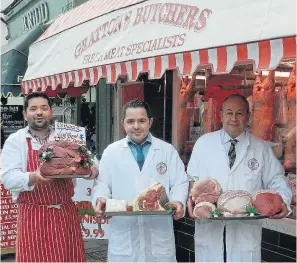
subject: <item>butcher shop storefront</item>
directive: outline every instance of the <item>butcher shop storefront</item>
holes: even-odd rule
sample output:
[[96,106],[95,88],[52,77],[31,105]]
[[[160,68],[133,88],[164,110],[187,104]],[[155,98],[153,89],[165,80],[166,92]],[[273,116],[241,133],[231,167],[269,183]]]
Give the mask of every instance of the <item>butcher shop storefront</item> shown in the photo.
[[[30,48],[28,69],[22,83],[22,90],[24,94],[34,91],[65,93],[90,87],[96,87],[96,118],[100,123],[98,140],[104,143],[121,138],[123,134],[120,124],[120,110],[124,103],[135,98],[143,99],[151,105],[155,122],[151,132],[156,136],[172,143],[178,151],[183,161],[187,166],[195,141],[203,134],[220,129],[220,108],[225,97],[234,93],[243,95],[249,100],[251,116],[248,127],[249,131],[267,141],[285,169],[287,178],[295,195],[296,185],[296,67],[296,31],[295,20],[296,1],[290,0],[281,2],[277,0],[200,1],[188,0],[144,1],[130,0],[112,2],[109,6],[95,0],[90,1],[58,17],[39,39]],[[289,217],[281,220],[263,220],[262,260],[268,262],[296,261],[296,198],[292,198],[292,212]],[[177,259],[182,262],[194,261],[194,221],[187,216],[175,224]]]

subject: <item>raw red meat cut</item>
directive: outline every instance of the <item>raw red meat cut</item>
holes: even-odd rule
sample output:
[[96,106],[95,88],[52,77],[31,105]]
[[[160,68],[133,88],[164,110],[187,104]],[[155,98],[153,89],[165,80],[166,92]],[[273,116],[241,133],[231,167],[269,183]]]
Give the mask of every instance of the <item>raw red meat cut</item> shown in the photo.
[[191,190],[190,195],[194,203],[197,204],[201,202],[205,202],[216,203],[222,191],[222,189],[218,181],[215,180],[210,178],[205,179],[197,181],[196,180]]
[[272,138],[272,129],[274,120],[273,119],[274,102],[275,82],[275,75],[274,71],[270,71],[267,77],[263,81],[261,71],[256,78],[253,88],[253,103],[252,122],[251,133],[256,136],[266,141],[271,140]]
[[194,207],[193,212],[194,217],[200,219],[205,219],[211,217],[211,211],[215,210],[216,208],[217,207],[213,204],[208,202],[201,202]]
[[177,136],[178,144],[181,147],[179,151],[181,157],[185,162],[186,158],[186,151],[185,146],[189,132],[190,128],[190,118],[189,113],[187,109],[187,104],[190,100],[194,98],[194,95],[193,90],[194,92],[195,77],[190,80],[187,76],[184,81],[182,80],[181,79],[181,84],[179,92],[179,107],[178,112],[179,116],[178,117]]
[[287,88],[288,111],[288,135],[286,136],[285,153],[285,157],[284,168],[287,169],[296,169],[296,63],[295,63],[289,78]]
[[81,162],[82,154],[79,149],[80,145],[76,143],[58,141],[60,142],[51,142],[44,145],[40,148],[39,153],[41,155],[48,150],[52,150],[52,154],[49,160],[42,162],[40,166],[40,171],[41,175],[46,177],[55,176],[62,176],[66,175],[75,177],[85,175],[89,175],[91,172],[90,168],[86,168],[81,166]]
[[246,210],[247,208],[252,206],[252,195],[246,191],[240,190],[230,190],[225,192],[219,197],[217,205],[218,209],[223,212],[224,216],[240,216],[244,214],[246,214]]
[[133,204],[133,211],[165,211],[165,204],[169,202],[166,192],[165,188],[160,184],[159,183],[151,186],[145,189],[138,194],[134,200],[132,206]]
[[270,216],[274,215],[280,211],[284,203],[282,197],[276,191],[270,190],[262,190],[257,192],[253,198],[253,204],[259,213],[263,215]]

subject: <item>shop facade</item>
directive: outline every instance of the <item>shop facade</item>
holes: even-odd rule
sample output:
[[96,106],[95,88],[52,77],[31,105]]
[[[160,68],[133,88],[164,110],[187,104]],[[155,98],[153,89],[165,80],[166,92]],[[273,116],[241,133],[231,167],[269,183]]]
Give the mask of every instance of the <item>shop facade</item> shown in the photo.
[[[1,127],[4,131],[4,137],[5,139],[11,134],[24,127],[25,123],[23,116],[24,95],[21,91],[21,81],[28,66],[29,46],[40,37],[45,30],[57,16],[85,2],[84,0],[64,0],[58,1],[36,0],[31,1],[25,0],[15,1],[1,12],[4,14],[4,19],[9,33],[5,36],[8,42],[5,46],[1,47],[1,91],[0,95],[1,99]],[[1,184],[1,237],[1,254],[12,253],[15,251],[17,210],[16,204],[12,202],[11,193],[4,188],[3,184]],[[55,119],[62,119],[66,122],[75,123],[76,119],[76,103],[75,99],[68,98],[60,96],[51,98],[54,103],[55,115]]]
[[[56,3],[52,1],[46,1],[40,0],[28,1],[22,0],[24,1],[15,1],[2,11],[8,30],[8,34],[5,36],[8,42],[5,46],[1,47],[1,105],[14,106],[22,107],[24,99],[21,90],[21,82],[27,68],[28,64],[29,46],[40,37],[45,30],[57,16],[85,2],[84,0],[75,0],[71,1],[67,0],[63,0]],[[13,132],[15,132],[18,126],[5,124],[4,128],[6,137]],[[61,104],[57,108],[56,112],[59,113],[62,111]],[[63,116],[57,115],[58,118]],[[5,119],[5,115],[1,117]]]
[[[233,93],[238,93],[247,97],[250,102],[252,113],[256,108],[259,99],[265,101],[263,97],[255,98],[256,78],[262,83],[273,75],[275,81],[268,87],[263,87],[269,95],[270,111],[270,127],[262,138],[270,143],[276,155],[285,167],[287,176],[295,184],[296,165],[289,156],[296,155],[296,147],[288,153],[288,147],[296,129],[290,125],[296,121],[296,117],[287,113],[294,102],[289,93],[296,57],[296,29],[294,21],[296,4],[293,0],[283,3],[276,1],[235,1],[213,1],[178,1],[174,0],[162,1],[141,1],[131,0],[124,3],[115,2],[107,6],[91,0],[78,8],[58,17],[39,39],[30,48],[29,60],[30,64],[22,83],[23,94],[33,91],[42,91],[66,94],[90,87],[96,87],[96,112],[99,122],[96,135],[99,141],[98,158],[108,143],[124,136],[120,123],[121,107],[128,101],[135,98],[144,99],[151,105],[156,120],[151,132],[158,137],[172,143],[179,152],[186,166],[194,143],[202,134],[220,129],[219,113],[221,104],[225,97]],[[293,212],[290,217],[279,221],[266,220],[263,224],[263,260],[268,262],[277,260],[284,261],[296,258],[292,242],[296,242],[296,229]],[[176,244],[178,261],[194,261],[194,221],[187,217],[175,223]],[[251,118],[249,127],[252,133],[255,128],[255,121]],[[285,17],[293,20],[285,24],[277,23]],[[71,39],[70,43],[65,43],[65,39]],[[276,253],[272,259],[270,251]],[[295,93],[294,80],[292,86]]]

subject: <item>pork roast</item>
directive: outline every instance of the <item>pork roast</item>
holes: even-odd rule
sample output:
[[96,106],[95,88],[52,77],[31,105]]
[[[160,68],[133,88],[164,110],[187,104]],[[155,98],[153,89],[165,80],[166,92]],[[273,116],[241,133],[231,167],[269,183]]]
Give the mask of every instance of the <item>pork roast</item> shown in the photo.
[[138,194],[134,200],[132,206],[133,204],[133,211],[165,211],[165,204],[169,201],[165,189],[161,184],[157,183],[145,189]]
[[80,158],[82,158],[82,154],[79,149],[80,145],[76,143],[70,142],[66,142],[58,141],[60,142],[53,141],[42,146],[39,151],[39,155],[42,159],[42,154],[49,150],[52,152],[50,158],[42,162],[40,166],[40,171],[41,175],[46,177],[55,176],[67,175],[77,177],[90,174],[91,172],[90,168],[82,167]]
[[211,217],[211,211],[215,210],[216,208],[217,207],[213,204],[209,202],[203,202],[199,203],[194,207],[193,212],[194,217],[200,219],[205,219]]
[[274,215],[280,211],[283,205],[283,200],[281,196],[276,191],[270,190],[262,190],[257,192],[253,198],[253,204],[259,213],[263,215],[270,216]]
[[217,204],[218,209],[223,212],[224,217],[225,216],[241,216],[245,214],[246,214],[246,209],[251,206],[252,206],[253,200],[252,195],[249,193],[245,191],[241,190],[231,190],[224,192],[219,198]]
[[221,186],[218,181],[214,179],[208,178],[203,180],[195,181],[191,190],[190,194],[194,203],[197,204],[203,202],[205,202],[216,203],[218,199],[221,194],[222,190]]

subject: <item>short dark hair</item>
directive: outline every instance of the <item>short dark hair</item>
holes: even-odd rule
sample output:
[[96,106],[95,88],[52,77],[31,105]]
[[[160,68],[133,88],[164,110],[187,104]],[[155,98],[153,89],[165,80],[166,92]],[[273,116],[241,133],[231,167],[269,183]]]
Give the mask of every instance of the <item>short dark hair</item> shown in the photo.
[[249,104],[247,100],[243,95],[237,94],[232,94],[230,95],[225,98],[221,107],[221,111],[223,111],[224,104],[227,103],[225,102],[232,98],[237,98],[241,99],[244,104],[245,109],[247,114],[250,113],[249,106]]
[[152,113],[150,108],[148,104],[145,102],[138,99],[135,99],[127,103],[123,106],[122,113],[122,120],[124,120],[126,116],[126,110],[129,108],[144,108],[146,110],[148,118],[151,119],[152,117]]
[[26,96],[24,104],[24,111],[26,111],[28,107],[29,103],[29,100],[35,98],[43,98],[47,100],[50,108],[52,108],[52,104],[50,99],[45,93],[39,92],[34,92],[30,93]]

